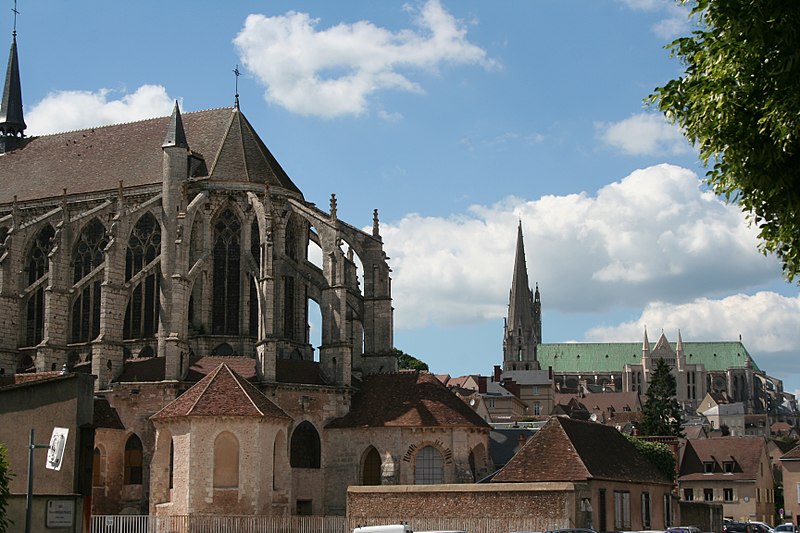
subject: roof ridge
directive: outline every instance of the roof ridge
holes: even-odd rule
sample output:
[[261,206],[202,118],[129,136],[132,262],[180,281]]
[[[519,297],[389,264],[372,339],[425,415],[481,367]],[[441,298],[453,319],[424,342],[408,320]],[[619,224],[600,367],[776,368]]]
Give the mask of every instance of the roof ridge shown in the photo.
[[[234,371],[228,367],[226,363],[222,363],[221,365],[224,366],[234,380],[241,391],[246,397],[250,403],[256,410],[262,416],[266,417],[267,415],[254,401],[254,400],[250,393],[248,393],[247,388],[243,383],[244,381],[252,386],[252,385]],[[259,393],[258,389],[254,389]]]
[[[207,380],[202,389],[198,394],[191,406],[186,411],[186,416],[189,416],[192,412],[197,404],[204,395],[218,375],[220,370],[224,365],[227,369],[227,366],[225,363],[220,363],[220,365],[207,375],[204,379],[208,379]],[[202,380],[194,386],[200,386],[203,380]]]
[[[132,125],[168,118],[170,118],[170,115],[161,115],[134,120],[104,124],[71,130],[67,130],[43,134],[30,136],[30,138],[45,138],[60,135],[79,133],[89,131],[93,132],[96,130],[100,130],[112,127]],[[183,117],[200,113],[230,109],[231,111],[234,107],[224,107],[211,108],[181,113]]]

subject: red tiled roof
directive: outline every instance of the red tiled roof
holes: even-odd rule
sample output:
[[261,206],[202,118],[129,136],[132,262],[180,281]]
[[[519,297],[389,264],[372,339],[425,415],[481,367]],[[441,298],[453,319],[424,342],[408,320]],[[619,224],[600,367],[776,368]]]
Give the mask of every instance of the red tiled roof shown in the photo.
[[552,417],[491,481],[496,482],[584,481],[590,479],[599,479],[643,483],[672,483],[656,467],[640,454],[633,445],[616,429],[605,425],[562,417]]
[[240,376],[228,366],[223,363],[176,399],[150,418],[154,420],[178,417],[229,416],[269,417],[291,419],[288,415],[270,400],[253,385]]
[[366,377],[359,392],[354,396],[350,413],[328,424],[328,428],[376,427],[472,427],[489,429],[488,424],[462,401],[448,390],[433,374],[411,373],[377,374]]
[[[707,479],[711,476],[719,476],[731,481],[756,479],[759,474],[759,465],[765,450],[766,440],[762,437],[717,437],[693,440],[687,440],[680,469],[680,479],[685,481]],[[706,474],[704,464],[713,461],[716,465],[714,473]],[[724,462],[734,461],[734,469],[732,473],[724,473]]]
[[220,364],[225,364],[243,378],[251,382],[257,380],[256,361],[254,358],[245,356],[202,356],[191,359],[187,375],[186,381],[198,381],[219,367]]

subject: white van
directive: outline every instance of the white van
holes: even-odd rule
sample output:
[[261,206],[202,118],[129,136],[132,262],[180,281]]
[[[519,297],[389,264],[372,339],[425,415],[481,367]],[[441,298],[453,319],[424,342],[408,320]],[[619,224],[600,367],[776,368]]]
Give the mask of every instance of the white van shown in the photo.
[[395,524],[391,525],[386,525],[372,526],[358,527],[353,530],[353,533],[413,533],[413,531],[409,525],[405,524]]

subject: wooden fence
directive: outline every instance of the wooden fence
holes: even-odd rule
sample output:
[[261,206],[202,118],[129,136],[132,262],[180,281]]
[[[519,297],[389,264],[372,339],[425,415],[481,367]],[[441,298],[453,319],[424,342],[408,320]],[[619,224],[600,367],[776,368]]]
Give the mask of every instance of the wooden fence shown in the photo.
[[546,522],[535,517],[525,518],[439,518],[435,517],[421,518],[392,518],[350,519],[340,516],[297,516],[279,517],[257,516],[210,516],[200,515],[161,517],[149,516],[103,516],[92,516],[90,533],[351,533],[354,527],[372,525],[408,523],[414,531],[439,530],[461,530],[471,533],[500,533],[545,531],[567,526],[566,524]]

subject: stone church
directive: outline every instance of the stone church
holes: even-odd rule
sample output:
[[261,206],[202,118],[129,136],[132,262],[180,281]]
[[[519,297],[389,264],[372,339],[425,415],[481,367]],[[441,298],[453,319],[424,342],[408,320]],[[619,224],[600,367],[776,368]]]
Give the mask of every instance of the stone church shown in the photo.
[[[26,137],[16,31],[13,33],[0,115],[0,373],[86,372],[96,376],[91,508],[96,513],[344,514],[347,484],[446,483],[471,482],[488,473],[488,425],[430,375],[397,372],[390,273],[375,209],[370,232],[338,219],[335,194],[326,211],[307,200],[242,113],[237,95],[234,106],[182,114],[176,102],[171,116],[42,136]],[[319,310],[321,346],[311,346],[309,309]]]

